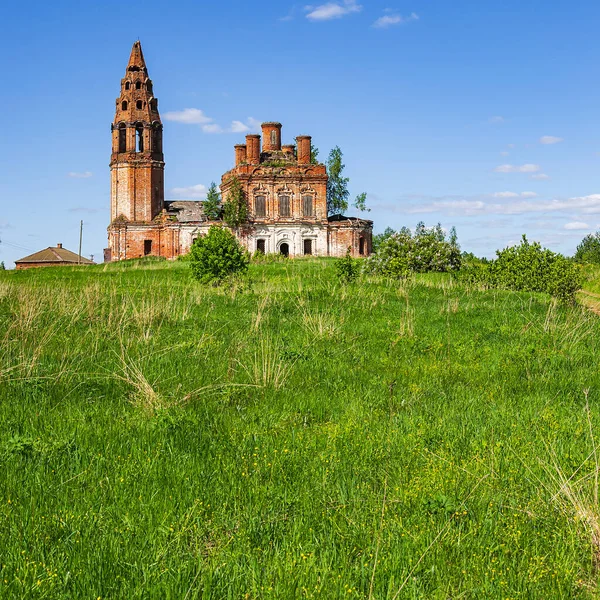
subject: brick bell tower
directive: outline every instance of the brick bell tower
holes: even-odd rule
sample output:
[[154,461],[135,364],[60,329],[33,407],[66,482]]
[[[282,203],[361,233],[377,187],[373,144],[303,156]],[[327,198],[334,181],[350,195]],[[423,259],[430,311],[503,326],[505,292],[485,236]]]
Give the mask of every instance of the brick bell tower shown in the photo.
[[164,208],[164,182],[163,129],[158,110],[158,100],[154,97],[152,81],[149,79],[140,41],[136,41],[133,45],[125,76],[121,81],[121,92],[116,101],[116,112],[112,127],[112,151],[110,164],[111,174],[111,224],[109,228],[109,246],[113,259],[119,259],[122,254],[121,250],[123,227],[126,223],[150,223]]

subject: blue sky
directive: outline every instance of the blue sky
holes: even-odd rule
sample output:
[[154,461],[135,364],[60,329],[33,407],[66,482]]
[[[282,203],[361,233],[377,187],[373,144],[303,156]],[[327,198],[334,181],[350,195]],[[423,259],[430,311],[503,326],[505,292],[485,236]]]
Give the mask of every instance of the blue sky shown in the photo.
[[310,134],[323,159],[334,145],[342,147],[352,195],[367,191],[376,231],[418,223],[455,225],[462,248],[489,257],[524,234],[559,252],[572,253],[583,236],[600,228],[600,87],[599,80],[600,46],[597,41],[600,3],[584,0],[575,3],[514,0],[497,3],[467,0],[456,3],[439,0],[343,0],[312,4],[288,2],[147,2],[137,5],[111,1],[93,4],[60,0],[56,2],[9,3],[3,10],[1,111],[4,117],[0,150],[0,258],[10,267],[15,259],[59,242],[76,252],[80,219],[84,220],[83,253],[101,260],[109,217],[110,124],[132,43],[140,37],[165,128],[166,198],[195,198],[233,164],[233,144],[243,142],[245,130],[264,120],[282,121],[284,144],[300,134]]

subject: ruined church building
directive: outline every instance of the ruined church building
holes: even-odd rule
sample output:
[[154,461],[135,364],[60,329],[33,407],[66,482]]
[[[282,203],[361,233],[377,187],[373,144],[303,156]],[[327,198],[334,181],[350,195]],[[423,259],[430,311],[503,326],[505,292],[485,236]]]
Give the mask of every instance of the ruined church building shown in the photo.
[[[327,172],[325,164],[311,164],[311,136],[296,137],[297,145],[281,145],[281,123],[262,123],[262,150],[260,134],[247,135],[245,144],[235,145],[235,166],[221,177],[222,198],[226,200],[235,177],[240,181],[248,206],[248,221],[236,230],[239,241],[251,252],[278,253],[289,255],[343,256],[349,247],[355,257],[371,253],[372,221],[339,215],[328,216],[326,206]],[[207,233],[212,223],[204,214],[201,201],[167,201],[164,196],[164,182],[163,127],[139,40],[133,46],[125,76],[121,82],[121,90],[112,127],[111,184],[111,222],[108,228],[108,247],[105,251],[105,261],[113,261],[152,255],[172,259],[188,252],[194,239]]]

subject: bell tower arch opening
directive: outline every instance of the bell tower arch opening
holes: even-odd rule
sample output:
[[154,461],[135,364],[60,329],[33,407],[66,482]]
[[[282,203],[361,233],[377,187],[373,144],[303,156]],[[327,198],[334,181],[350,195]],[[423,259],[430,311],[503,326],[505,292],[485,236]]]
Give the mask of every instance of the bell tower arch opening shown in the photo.
[[142,123],[138,123],[135,128],[136,130],[136,152],[140,153],[144,151],[144,126]]

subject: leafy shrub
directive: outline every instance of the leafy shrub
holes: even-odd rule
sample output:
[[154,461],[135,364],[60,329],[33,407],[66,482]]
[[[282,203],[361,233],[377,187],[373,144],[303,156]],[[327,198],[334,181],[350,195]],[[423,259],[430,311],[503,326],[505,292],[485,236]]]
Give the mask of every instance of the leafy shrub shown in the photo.
[[376,253],[383,242],[397,232],[389,226],[384,231],[384,232],[379,234],[373,235],[372,240],[372,253]]
[[561,255],[544,248],[537,242],[530,243],[524,235],[520,244],[497,251],[497,258],[487,264],[469,266],[461,277],[462,281],[469,281],[473,283],[480,283],[488,287],[507,289],[518,291],[543,292],[548,293],[563,302],[574,303],[577,290],[581,288],[582,280],[581,270],[575,263]]
[[487,271],[486,270],[490,262],[487,258],[480,258],[469,252],[463,252],[461,256],[461,268],[457,271],[453,272],[453,275],[458,281],[469,284],[475,284],[485,281]]
[[194,278],[203,283],[220,283],[229,276],[236,274],[242,274],[247,271],[249,262],[248,252],[243,248],[233,233],[227,228],[216,226],[211,226],[206,236],[198,237],[192,245],[190,252],[190,264]]
[[547,292],[562,302],[569,303],[575,303],[576,293],[582,286],[583,277],[581,271],[576,264],[561,256],[560,258],[554,261],[549,270],[547,281]]
[[574,257],[578,262],[600,264],[600,232],[596,232],[595,234],[590,234],[584,237],[581,243],[577,247]]
[[351,258],[351,250],[350,246],[347,250],[345,257],[338,259],[335,264],[338,277],[343,283],[351,283],[356,280],[359,272],[358,260]]
[[404,227],[398,232],[390,233],[387,229],[379,240],[377,252],[365,260],[365,271],[371,273],[394,277],[406,277],[412,272],[444,272],[459,269],[461,262],[461,256],[454,227],[447,238],[440,224],[430,228],[425,227],[424,223],[420,222],[417,226],[414,235],[408,228]]

